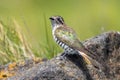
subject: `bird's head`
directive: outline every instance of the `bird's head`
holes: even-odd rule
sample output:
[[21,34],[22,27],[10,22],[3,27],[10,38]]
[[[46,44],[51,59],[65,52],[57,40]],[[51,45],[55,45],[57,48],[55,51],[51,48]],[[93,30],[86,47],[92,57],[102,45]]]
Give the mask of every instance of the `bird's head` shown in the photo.
[[58,26],[61,26],[65,24],[64,21],[64,19],[60,16],[53,16],[49,18],[51,22],[52,26],[52,28],[54,28]]

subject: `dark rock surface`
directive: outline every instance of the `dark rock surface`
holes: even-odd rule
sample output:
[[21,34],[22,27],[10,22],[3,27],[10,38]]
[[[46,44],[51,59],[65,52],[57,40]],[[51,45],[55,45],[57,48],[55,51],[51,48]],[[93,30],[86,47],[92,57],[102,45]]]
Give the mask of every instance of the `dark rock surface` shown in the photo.
[[81,56],[76,55],[70,55],[66,56],[66,59],[61,60],[56,57],[50,60],[43,63],[37,64],[32,67],[32,68],[25,70],[22,72],[21,72],[15,76],[7,79],[10,80],[119,80],[120,78],[120,33],[118,32],[107,32],[90,39],[89,39],[84,42],[83,43],[86,48],[91,52],[92,52],[91,54],[95,56],[94,60],[95,60],[104,68],[99,68],[95,67],[92,65],[88,65],[84,63],[84,61]]

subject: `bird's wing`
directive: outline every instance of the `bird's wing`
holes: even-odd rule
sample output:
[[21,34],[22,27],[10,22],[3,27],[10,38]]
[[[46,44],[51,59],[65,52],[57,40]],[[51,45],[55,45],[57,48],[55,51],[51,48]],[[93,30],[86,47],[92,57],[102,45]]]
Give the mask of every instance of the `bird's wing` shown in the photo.
[[72,29],[68,27],[60,27],[55,30],[55,35],[59,40],[63,42],[67,45],[73,49],[75,49],[85,53],[87,55],[93,58],[95,57],[92,53],[92,51],[91,53],[88,49],[87,51],[86,49],[83,45],[79,40],[76,35],[75,31]]
[[82,43],[81,43],[77,37],[75,32],[72,28],[68,27],[60,27],[55,30],[55,35],[58,39],[66,44],[70,47],[74,49],[81,50],[79,51],[84,51]]
[[55,30],[55,35],[58,39],[66,44],[70,47],[79,51],[80,55],[82,55],[82,56],[85,60],[87,64],[93,64],[93,65],[98,67],[100,65],[90,57],[92,57],[92,55],[86,50],[85,49],[85,48],[82,44],[78,39],[74,30],[68,27],[60,27]]
[[75,45],[75,43],[77,39],[76,34],[74,30],[68,27],[58,27],[55,31],[55,36],[61,41],[65,43],[69,46],[72,46],[74,43]]

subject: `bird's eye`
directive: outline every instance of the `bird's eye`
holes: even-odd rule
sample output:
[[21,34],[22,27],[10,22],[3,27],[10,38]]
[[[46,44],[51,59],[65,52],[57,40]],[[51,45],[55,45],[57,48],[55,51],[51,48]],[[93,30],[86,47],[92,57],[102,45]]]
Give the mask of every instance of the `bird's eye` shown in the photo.
[[63,20],[60,18],[56,19],[62,24],[63,24]]

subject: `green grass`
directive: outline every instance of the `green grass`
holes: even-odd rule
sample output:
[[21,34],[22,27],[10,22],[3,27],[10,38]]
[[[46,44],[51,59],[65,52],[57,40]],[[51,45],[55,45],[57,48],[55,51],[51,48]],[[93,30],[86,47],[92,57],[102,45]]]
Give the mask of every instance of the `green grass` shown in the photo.
[[0,59],[0,64],[5,64],[11,62],[15,62],[26,59],[31,58],[39,57],[42,58],[47,58],[49,59],[57,55],[58,54],[56,53],[60,51],[60,48],[54,43],[49,35],[50,35],[49,32],[50,30],[47,29],[46,20],[45,16],[44,15],[45,28],[44,26],[45,30],[45,41],[46,39],[45,43],[37,43],[39,44],[39,48],[37,48],[37,49],[30,44],[27,40],[25,35],[22,34],[24,34],[20,28],[20,27],[16,20],[11,18],[10,23],[5,23],[4,20],[0,20],[0,57],[1,61]]
[[[53,40],[51,32],[50,22],[48,18],[53,15],[58,15],[62,16],[65,20],[66,24],[72,28],[76,31],[77,35],[80,39],[82,41],[89,38],[93,36],[95,36],[103,32],[110,31],[108,30],[120,31],[120,18],[119,13],[120,15],[120,9],[119,0],[111,0],[107,1],[103,0],[95,0],[91,1],[81,0],[74,0],[76,1],[70,0],[58,1],[54,0],[50,1],[44,0],[17,0],[11,0],[11,5],[8,0],[2,0],[0,3],[0,19],[2,19],[0,23],[0,56],[1,60],[0,62],[1,64],[6,63],[13,61],[17,61],[22,59],[31,58],[31,54],[32,55],[43,58],[51,58],[58,54],[57,53],[61,52],[61,48],[58,47],[58,46]],[[12,16],[15,17],[16,20],[9,19],[8,21],[5,19]],[[43,16],[44,12],[46,15]],[[25,33],[29,32],[28,33],[28,34]]]
[[9,24],[5,24],[4,21],[0,21],[0,57],[1,61],[0,59],[0,64],[4,64],[10,62],[21,60],[27,58],[34,57],[32,50],[31,52],[31,48],[30,46],[27,42],[25,38],[19,28],[20,28],[18,24],[15,19],[12,19],[11,23]]

